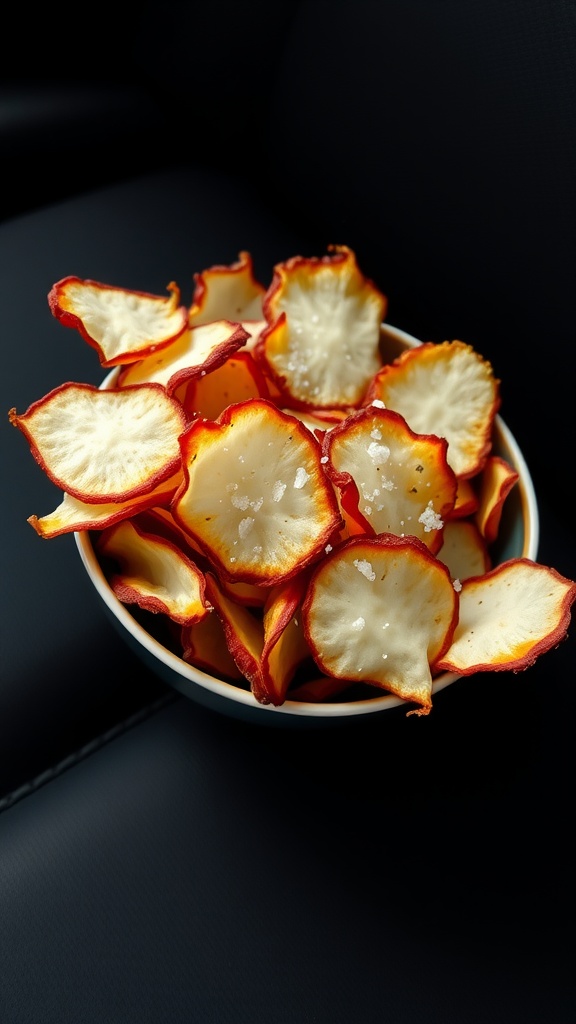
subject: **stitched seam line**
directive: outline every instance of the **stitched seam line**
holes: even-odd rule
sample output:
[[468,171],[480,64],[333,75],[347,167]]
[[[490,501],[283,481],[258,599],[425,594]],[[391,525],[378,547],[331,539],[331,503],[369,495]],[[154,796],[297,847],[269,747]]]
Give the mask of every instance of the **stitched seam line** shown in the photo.
[[31,780],[21,785],[0,799],[0,813],[8,809],[21,800],[35,792],[99,750],[107,744],[153,715],[164,707],[180,698],[179,694],[169,692],[121,721],[74,752],[41,773]]

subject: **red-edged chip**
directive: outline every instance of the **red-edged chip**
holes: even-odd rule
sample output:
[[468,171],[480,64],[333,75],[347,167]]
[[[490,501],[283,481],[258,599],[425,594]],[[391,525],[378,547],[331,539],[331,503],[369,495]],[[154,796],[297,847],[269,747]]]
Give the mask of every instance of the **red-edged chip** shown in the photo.
[[89,530],[102,530],[126,518],[130,518],[144,509],[164,505],[168,507],[182,479],[180,471],[146,494],[135,497],[125,502],[92,504],[84,502],[65,493],[61,502],[53,512],[41,517],[32,514],[27,520],[40,537],[47,539],[67,533]]
[[340,491],[343,511],[363,532],[369,534],[392,533],[399,536],[415,535],[434,552],[441,546],[444,521],[454,505],[458,485],[453,471],[447,463],[447,440],[433,435],[419,435],[413,432],[399,413],[373,406],[369,406],[349,416],[326,433],[322,446],[323,456],[327,457],[326,470]]
[[171,346],[126,367],[120,373],[118,384],[123,387],[136,384],[153,382],[161,385],[171,394],[192,380],[205,375],[219,367],[247,341],[248,334],[239,324],[225,320],[221,320],[191,328]]
[[266,290],[265,286],[256,279],[251,254],[245,250],[238,254],[238,260],[230,265],[215,265],[193,276],[195,285],[192,304],[189,314],[189,322],[191,326],[223,319],[239,322],[246,321],[263,321],[263,300]]
[[214,675],[226,681],[238,682],[244,678],[228,649],[225,634],[220,618],[216,613],[212,612],[201,620],[183,628],[181,633],[182,655],[183,660],[206,672]]
[[216,419],[228,405],[246,401],[252,398],[269,398],[269,390],[265,379],[258,365],[249,351],[241,350],[228,358],[221,366],[202,376],[195,378],[186,388],[182,400],[185,410],[191,415],[204,417],[210,419]]
[[413,430],[419,433],[432,433],[446,438],[448,442],[448,460],[457,476],[472,477],[483,467],[491,448],[493,422],[500,404],[499,381],[495,378],[490,363],[471,347],[460,340],[439,343],[428,342],[403,352],[396,360],[383,366],[376,374],[368,392],[368,400],[380,399],[386,407],[400,412]]
[[438,661],[437,670],[456,672],[464,676],[478,672],[507,670],[517,672],[531,666],[540,655],[556,647],[566,637],[571,617],[571,607],[576,597],[576,582],[567,579],[554,569],[524,558],[508,560],[484,575],[464,581],[460,595],[460,616],[451,646]]
[[109,581],[112,589],[118,599],[127,604],[134,603],[150,612],[165,614],[174,622],[184,625],[199,621],[207,615],[210,609],[205,599],[205,579],[203,574],[192,560],[185,555],[181,549],[164,538],[144,532],[132,521],[125,520],[103,531],[97,538],[96,546],[99,555],[111,559],[119,565],[121,571],[111,573]]
[[341,524],[335,494],[323,471],[320,446],[309,430],[294,417],[284,414],[267,400],[254,400],[229,406],[217,421],[195,420],[181,438],[185,482],[175,496],[172,506],[173,517],[189,533],[211,561],[220,577],[266,586],[272,586],[294,575],[319,556]]
[[447,521],[444,527],[442,548],[437,556],[449,568],[452,579],[460,583],[471,576],[483,575],[491,569],[491,561],[486,543],[475,523],[467,519],[454,519]]
[[381,364],[379,348],[380,326],[386,311],[387,299],[359,270],[354,253],[346,246],[330,246],[331,255],[318,258],[295,257],[276,265],[272,282],[264,300],[264,313],[269,326],[261,335],[254,349],[255,354],[274,381],[288,407],[333,407],[358,406],[373,376]]
[[304,577],[293,578],[269,590],[262,616],[256,615],[227,597],[212,575],[207,573],[207,593],[222,623],[229,651],[242,674],[248,679],[253,695],[259,703],[279,706],[284,702],[288,688],[297,668],[311,654],[304,636],[301,622],[297,616],[301,603],[305,585]]
[[91,280],[68,276],[54,284],[48,295],[48,302],[52,313],[63,325],[77,329],[84,340],[98,352],[101,365],[107,367],[132,362],[171,344],[188,329],[188,309],[180,304],[180,290],[173,281],[168,286],[169,298],[154,295],[146,292],[123,289]]
[[458,599],[447,568],[415,537],[399,538],[391,534],[367,539],[358,537],[347,540],[315,567],[303,605],[304,630],[314,659],[323,673],[340,679],[373,684],[419,706],[416,713],[427,714],[432,707],[432,669],[450,645],[458,616]]
[[65,383],[31,405],[24,414],[18,415],[15,409],[9,411],[9,420],[26,436],[33,455],[48,477],[65,492],[89,504],[121,503],[150,492],[176,473],[180,466],[179,437],[187,423],[182,405],[170,397],[160,385],[152,384],[104,390],[85,384]]
[[459,477],[457,479],[457,490],[456,499],[454,507],[449,515],[449,519],[462,518],[470,516],[477,511],[479,504],[479,497],[470,479]]
[[519,473],[501,457],[493,455],[487,459],[480,481],[479,505],[475,517],[476,524],[483,535],[487,544],[493,543],[497,536],[504,504],[507,497],[519,478]]

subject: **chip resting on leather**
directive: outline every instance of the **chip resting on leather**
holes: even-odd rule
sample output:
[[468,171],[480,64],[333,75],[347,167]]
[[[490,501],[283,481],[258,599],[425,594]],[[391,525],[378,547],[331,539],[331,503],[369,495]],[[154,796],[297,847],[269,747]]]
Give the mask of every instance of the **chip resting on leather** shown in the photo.
[[402,414],[412,429],[418,433],[432,433],[446,438],[448,442],[448,461],[457,476],[470,477],[480,471],[491,449],[493,421],[500,404],[499,382],[494,376],[491,365],[468,344],[456,340],[438,344],[429,342],[404,351],[394,362],[385,365],[377,372],[368,392],[369,400],[381,400],[385,406]]
[[353,251],[343,246],[333,246],[331,255],[320,258],[295,257],[276,265],[273,280],[264,300],[264,314],[270,326],[263,331],[254,350],[283,395],[285,404],[308,407],[341,407],[359,405],[373,375],[381,364],[379,352],[380,326],[385,314],[387,303],[385,296],[359,271]]
[[308,429],[295,418],[282,412],[267,400],[254,399],[229,406],[216,421],[195,420],[181,439],[185,482],[175,496],[172,508],[174,517],[201,547],[218,571],[225,577],[268,586],[290,577],[316,558],[341,524],[335,493],[324,474],[319,443]]
[[128,388],[103,390],[87,384],[65,383],[33,404],[20,416],[13,408],[9,414],[10,421],[24,433],[34,456],[49,478],[64,491],[86,503],[122,502],[152,490],[178,470],[180,463],[179,437],[187,423],[181,404],[170,397],[159,384],[147,384]]
[[458,599],[447,570],[416,537],[399,538],[390,534],[369,539],[358,537],[346,541],[327,556],[313,572],[303,607],[304,631],[316,664],[326,675],[348,680],[371,683],[419,705],[418,713],[427,714],[432,704],[432,667],[450,645],[458,614]]
[[63,325],[76,328],[86,342],[98,351],[101,365],[107,367],[132,362],[175,341],[188,328],[188,309],[180,304],[180,291],[173,281],[167,288],[172,294],[167,298],[138,291],[133,291],[90,280],[85,280],[69,275],[53,285],[48,295],[48,303],[53,314]]

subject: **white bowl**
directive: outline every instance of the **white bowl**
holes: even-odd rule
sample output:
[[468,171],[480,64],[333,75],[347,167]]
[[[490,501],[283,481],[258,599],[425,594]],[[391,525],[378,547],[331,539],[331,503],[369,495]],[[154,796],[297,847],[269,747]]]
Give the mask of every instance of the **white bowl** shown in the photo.
[[[115,596],[96,557],[89,532],[83,531],[74,535],[83,564],[113,623],[136,654],[157,676],[184,695],[216,711],[251,722],[279,725],[325,724],[381,713],[407,703],[394,695],[385,693],[364,699],[322,703],[305,703],[287,699],[280,707],[259,704],[250,691],[206,673],[185,662],[165,647],[147,631]],[[506,500],[501,520],[498,541],[493,553],[494,562],[500,562],[513,557],[525,557],[536,561],[539,537],[539,517],[534,489],[529,470],[518,444],[499,414],[495,419],[493,452],[501,456],[517,470],[520,478]],[[388,358],[392,358],[403,349],[418,346],[420,342],[409,334],[385,324],[382,328],[382,344]],[[442,673],[433,682],[433,695],[460,678],[454,673]],[[115,375],[114,370],[103,383],[102,387],[109,386]]]

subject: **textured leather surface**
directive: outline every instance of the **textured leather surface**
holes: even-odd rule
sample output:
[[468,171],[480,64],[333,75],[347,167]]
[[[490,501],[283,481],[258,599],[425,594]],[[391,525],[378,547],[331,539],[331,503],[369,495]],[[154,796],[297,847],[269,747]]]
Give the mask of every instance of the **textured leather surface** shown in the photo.
[[569,1024],[573,999],[569,846],[571,827],[556,798],[569,787],[560,779],[568,763],[553,739],[567,739],[548,703],[540,707],[529,683],[521,703],[477,704],[466,687],[439,694],[433,717],[424,724],[393,713],[383,724],[321,734],[266,732],[217,717],[180,698],[0,816],[0,873],[2,920],[0,1011],[9,1024],[161,1024],[269,1022],[276,1024],[379,1024],[383,1022]]

